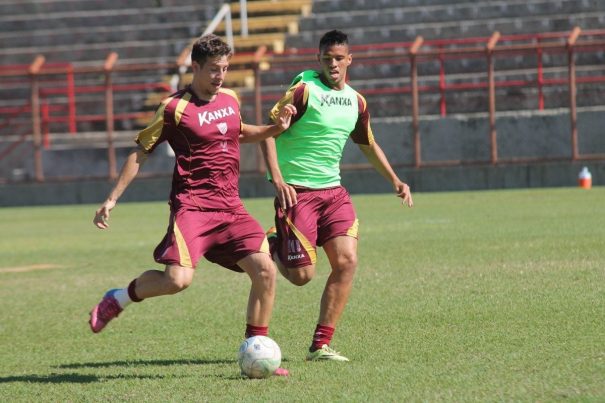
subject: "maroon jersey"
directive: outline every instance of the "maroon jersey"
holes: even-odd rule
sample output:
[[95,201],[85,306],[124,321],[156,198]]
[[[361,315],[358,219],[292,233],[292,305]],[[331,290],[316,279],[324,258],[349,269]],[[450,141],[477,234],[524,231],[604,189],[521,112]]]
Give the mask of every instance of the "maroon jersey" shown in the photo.
[[221,89],[212,102],[198,99],[189,86],[165,99],[157,110],[154,121],[137,135],[136,141],[147,153],[151,153],[162,142],[167,141],[175,153],[175,163],[170,200],[173,208],[185,207],[206,210],[234,211],[244,207],[239,197],[238,185],[240,153],[239,140],[242,125],[238,100],[233,90]]

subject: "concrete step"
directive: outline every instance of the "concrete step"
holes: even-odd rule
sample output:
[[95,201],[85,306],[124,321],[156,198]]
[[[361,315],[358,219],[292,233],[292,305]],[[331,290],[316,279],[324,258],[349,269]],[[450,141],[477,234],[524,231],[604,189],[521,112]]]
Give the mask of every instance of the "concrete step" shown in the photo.
[[[313,0],[257,0],[255,1],[248,1],[246,5],[247,13],[251,15],[261,16],[266,15],[286,15],[290,14],[299,15],[310,15]],[[240,12],[240,1],[234,1],[230,3],[232,12],[235,16],[238,16]]]
[[[534,16],[522,18],[502,19],[449,21],[437,23],[398,24],[348,28],[349,42],[353,45],[370,44],[390,42],[411,42],[419,35],[427,39],[482,37],[490,37],[494,31],[498,31],[503,35],[523,34],[549,32],[570,32],[574,27],[578,26],[585,30],[590,29],[600,29],[605,23],[605,12],[588,13],[567,15],[556,15],[545,18]],[[326,30],[315,30],[311,31],[302,31],[296,36],[288,36],[286,46],[290,48],[311,48],[316,47],[320,37],[324,34]]]
[[[451,0],[442,1],[438,0],[421,1],[417,0],[378,0],[374,1],[364,0],[314,0],[312,14],[319,16],[340,13],[349,10],[353,12],[364,12],[382,9],[382,10],[397,9],[406,14],[412,15],[420,13],[423,18],[442,20],[455,15],[462,9],[476,8],[478,15],[481,11],[499,7],[502,13],[507,13],[519,6],[526,8],[528,13],[538,12],[556,9],[573,11],[588,7],[602,7],[600,0],[560,0],[548,2],[544,0],[479,0],[475,1],[463,0],[459,1]],[[464,13],[473,12],[469,10]]]
[[117,43],[126,41],[153,41],[171,39],[192,38],[200,34],[203,30],[201,22],[196,21],[173,22],[146,24],[129,24],[113,26],[69,27],[46,29],[40,29],[32,31],[16,31],[0,32],[0,48],[4,49],[17,48],[38,48],[42,54],[46,48],[61,45],[73,46],[74,38],[78,38],[78,42],[83,44],[104,43]]
[[36,14],[8,15],[4,14],[0,16],[1,31],[31,31],[43,29],[59,29],[69,27],[90,27],[164,23],[168,21],[210,21],[218,11],[217,7],[211,4],[197,3],[199,4],[167,8],[161,7],[145,8],[117,7],[109,9],[103,9],[80,11],[71,11]]
[[[298,25],[299,15],[279,15],[277,16],[259,16],[261,17],[250,16],[247,20],[248,33],[284,32],[291,34],[297,34],[299,31]],[[235,32],[241,32],[242,28],[242,19],[234,19],[232,22],[232,30]],[[214,33],[222,36],[225,35],[226,24],[223,20],[218,26]]]
[[[397,7],[404,9],[409,9],[433,6],[441,7],[446,6],[453,6],[466,1],[454,0],[366,0],[314,0],[313,5],[312,12],[316,14],[328,12],[336,12],[346,10],[363,10],[381,8],[385,9]],[[480,0],[474,3],[479,4],[497,2],[493,0]],[[501,3],[504,1],[498,1]]]
[[[99,10],[112,10],[124,8],[124,0],[118,0],[29,0],[25,1],[21,0],[5,0],[0,3],[0,15],[5,16],[40,15],[82,11],[95,12]],[[145,9],[153,9],[177,6],[200,6],[200,0],[163,0],[160,2],[156,0],[127,0],[128,8]],[[222,0],[206,0],[203,2],[207,5],[213,4],[218,5],[222,4]]]
[[189,36],[178,39],[170,39],[151,41],[132,41],[97,43],[81,43],[69,45],[57,45],[42,47],[31,47],[9,48],[0,49],[0,57],[10,64],[30,64],[38,54],[43,54],[48,62],[62,62],[69,61],[73,63],[84,61],[97,61],[101,64],[110,52],[117,52],[120,59],[132,59],[149,57],[153,54],[156,63],[174,63],[177,57],[189,43]]
[[455,4],[415,7],[396,6],[392,8],[385,8],[376,3],[372,9],[356,9],[331,12],[314,12],[312,16],[300,19],[300,31],[313,30],[321,30],[325,27],[335,26],[340,27],[348,26],[355,27],[385,26],[401,24],[438,23],[449,21],[466,21],[479,20],[483,22],[490,19],[512,19],[534,17],[549,18],[549,16],[568,15],[596,12],[605,12],[605,2],[594,0],[590,1],[564,0],[557,2],[543,0],[535,1],[512,0],[505,2],[470,2]]

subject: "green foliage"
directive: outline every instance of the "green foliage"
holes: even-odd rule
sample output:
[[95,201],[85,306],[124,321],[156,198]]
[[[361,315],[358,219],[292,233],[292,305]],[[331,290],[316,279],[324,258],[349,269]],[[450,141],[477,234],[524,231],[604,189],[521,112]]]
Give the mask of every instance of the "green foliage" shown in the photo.
[[[288,379],[247,380],[240,378],[236,360],[237,349],[243,337],[249,280],[245,277],[202,260],[192,287],[179,295],[153,299],[130,307],[100,334],[91,334],[87,324],[89,310],[108,288],[123,287],[141,272],[155,266],[151,252],[164,234],[168,219],[166,203],[123,203],[113,211],[110,230],[99,231],[91,224],[95,206],[72,206],[0,209],[0,302],[0,344],[2,348],[0,371],[0,401],[365,401],[605,401],[605,215],[603,211],[605,188],[588,189],[552,189],[416,194],[414,209],[403,208],[393,195],[353,196],[360,221],[359,266],[351,299],[334,336],[333,347],[351,359],[350,363],[308,363],[303,361],[317,319],[320,296],[329,271],[325,257],[321,252],[316,279],[304,287],[294,287],[280,277],[271,333],[282,349],[285,365],[293,375]],[[245,200],[248,209],[266,228],[272,223],[272,201],[268,199]]]

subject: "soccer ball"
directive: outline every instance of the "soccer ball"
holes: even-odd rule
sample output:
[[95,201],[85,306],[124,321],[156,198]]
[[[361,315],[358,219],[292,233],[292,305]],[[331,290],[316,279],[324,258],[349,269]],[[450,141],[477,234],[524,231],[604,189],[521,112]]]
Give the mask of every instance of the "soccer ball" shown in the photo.
[[281,365],[281,352],[280,348],[274,340],[266,336],[252,336],[242,342],[239,349],[238,356],[238,363],[243,374],[251,378],[266,378],[272,375],[276,369]]

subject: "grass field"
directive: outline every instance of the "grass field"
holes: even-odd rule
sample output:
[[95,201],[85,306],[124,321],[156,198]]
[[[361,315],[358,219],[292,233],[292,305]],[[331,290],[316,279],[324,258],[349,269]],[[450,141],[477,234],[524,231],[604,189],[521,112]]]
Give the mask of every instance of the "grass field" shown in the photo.
[[[109,231],[96,230],[91,222],[96,205],[0,209],[0,402],[67,401],[346,401],[605,401],[605,188],[582,189],[550,189],[416,194],[414,209],[403,209],[393,195],[354,196],[360,222],[359,268],[352,296],[333,340],[333,346],[351,359],[350,363],[307,363],[303,360],[316,322],[319,298],[328,273],[325,256],[320,252],[318,275],[309,285],[298,289],[280,278],[270,335],[279,343],[292,377],[257,380],[240,379],[235,357],[244,329],[244,312],[249,283],[247,278],[202,261],[192,287],[177,296],[152,299],[131,307],[97,336],[87,328],[88,312],[107,289],[125,285],[143,270],[155,267],[150,254],[163,235],[167,222],[167,203],[123,203],[114,210]],[[249,210],[267,227],[273,219],[270,199],[245,200]]]

